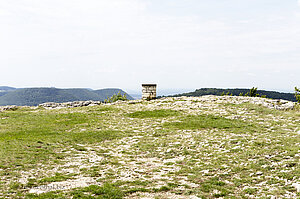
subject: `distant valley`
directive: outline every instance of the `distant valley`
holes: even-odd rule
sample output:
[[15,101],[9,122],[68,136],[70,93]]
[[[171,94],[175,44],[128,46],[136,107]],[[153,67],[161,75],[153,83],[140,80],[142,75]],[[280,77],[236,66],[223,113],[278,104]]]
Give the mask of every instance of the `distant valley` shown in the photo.
[[56,103],[75,101],[88,101],[86,100],[102,101],[120,92],[123,96],[125,94],[129,100],[134,99],[124,91],[120,89],[116,88],[101,89],[97,90],[77,88],[64,89],[54,88],[16,88],[4,86],[0,86],[0,106],[10,105],[27,106],[35,106],[42,103],[49,102],[58,102]]

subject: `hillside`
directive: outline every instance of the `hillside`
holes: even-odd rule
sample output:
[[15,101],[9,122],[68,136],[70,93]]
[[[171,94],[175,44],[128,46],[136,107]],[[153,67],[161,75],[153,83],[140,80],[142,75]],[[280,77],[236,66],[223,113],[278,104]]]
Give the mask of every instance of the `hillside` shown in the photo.
[[[12,105],[25,106],[23,105],[34,106],[46,102],[58,102],[81,101],[85,101],[89,100],[100,101],[104,101],[107,97],[111,97],[113,94],[117,94],[119,92],[126,93],[120,89],[107,89],[92,91],[94,90],[82,89],[69,89],[47,88],[25,88],[23,89],[17,89],[12,91],[6,92],[2,95],[0,94],[0,106],[8,105]],[[128,97],[129,99],[133,99],[129,96]]]
[[0,97],[8,93],[8,92],[16,90],[16,88],[5,86],[0,86]]
[[76,108],[66,108],[20,107],[16,110],[4,111],[0,113],[0,198],[112,198],[116,199],[161,198],[187,199],[214,198],[296,198],[300,196],[300,107],[291,102],[259,98],[227,96],[204,96],[194,97],[163,98],[151,101],[134,100]]
[[9,92],[3,91],[0,92],[0,97],[7,94]]
[[0,92],[5,92],[9,91],[16,90],[16,88],[5,86],[0,86]]
[[[250,91],[248,90],[250,89],[238,89],[240,88],[232,89],[228,89],[208,88],[200,88],[202,89],[198,89],[193,92],[185,93],[181,94],[173,95],[174,97],[185,96],[192,96],[197,97],[195,96],[213,95],[217,95],[219,96],[223,94],[221,93],[228,93],[233,95],[234,96],[239,96],[241,92],[242,93],[245,94]],[[266,95],[267,98],[276,99],[282,99],[296,102],[296,99],[293,93],[284,93],[273,91],[258,90],[257,93],[261,95]]]

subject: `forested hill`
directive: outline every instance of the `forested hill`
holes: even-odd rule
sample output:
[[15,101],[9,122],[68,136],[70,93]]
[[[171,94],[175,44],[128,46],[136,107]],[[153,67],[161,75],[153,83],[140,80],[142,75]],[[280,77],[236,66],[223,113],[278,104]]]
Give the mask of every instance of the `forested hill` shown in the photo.
[[[238,96],[242,93],[245,95],[248,91],[249,93],[249,89],[242,89],[238,88],[232,89],[228,89],[210,88],[200,88],[202,89],[198,89],[193,92],[185,93],[181,94],[173,95],[174,97],[185,96],[196,96],[213,95],[217,95],[230,94],[228,95]],[[291,101],[296,101],[296,99],[293,93],[285,93],[273,91],[258,90],[257,93],[261,95],[265,95],[267,98],[278,99],[283,99]]]
[[49,102],[54,102],[58,103],[74,101],[85,101],[90,100],[99,101],[103,101],[109,97],[120,92],[122,94],[126,94],[127,99],[134,99],[122,90],[113,88],[114,89],[102,89],[98,90],[80,89],[75,88],[73,89],[69,89],[47,88],[24,88],[22,89],[16,89],[7,91],[1,93],[4,95],[0,95],[0,106],[11,105],[26,106],[24,105],[31,106],[35,106],[42,103]]

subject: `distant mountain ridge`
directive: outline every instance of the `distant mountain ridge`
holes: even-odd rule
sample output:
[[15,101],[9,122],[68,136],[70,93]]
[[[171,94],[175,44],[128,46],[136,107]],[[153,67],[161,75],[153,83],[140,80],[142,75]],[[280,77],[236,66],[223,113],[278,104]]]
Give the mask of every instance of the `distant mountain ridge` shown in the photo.
[[0,92],[5,92],[15,90],[17,89],[13,87],[4,86],[0,86]]
[[114,88],[94,90],[90,89],[73,88],[69,89],[49,88],[22,88],[18,89],[10,87],[0,87],[0,90],[3,89],[3,92],[0,92],[0,106],[10,105],[27,106],[35,106],[42,103],[49,102],[54,102],[58,103],[74,101],[86,101],[90,100],[97,101],[103,101],[108,98],[120,92],[123,96],[125,94],[129,100],[132,100],[133,98],[121,89]]
[[[223,93],[227,94],[228,93],[233,95],[234,96],[239,96],[241,92],[242,93],[245,94],[250,91],[249,90],[249,89],[238,88],[230,89],[209,88],[208,88],[200,88],[202,89],[197,89],[193,92],[184,93],[175,95],[171,95],[174,97],[185,96],[190,96],[197,97],[195,96],[214,95],[222,95]],[[272,91],[258,90],[257,93],[261,95],[265,95],[267,98],[278,99],[282,99],[296,102],[297,101],[294,94],[292,93],[286,93],[274,91]]]

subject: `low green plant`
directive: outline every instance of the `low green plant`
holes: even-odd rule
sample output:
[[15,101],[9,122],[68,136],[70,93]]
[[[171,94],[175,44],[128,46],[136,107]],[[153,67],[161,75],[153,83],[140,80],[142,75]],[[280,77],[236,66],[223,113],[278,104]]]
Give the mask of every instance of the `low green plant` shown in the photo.
[[[107,183],[103,185],[102,186],[92,185],[88,187],[81,189],[82,192],[86,192],[94,195],[94,198],[105,199],[122,199],[124,195],[124,193],[117,187],[112,184]],[[76,198],[81,198],[81,196],[80,196]]]
[[225,94],[224,90],[221,94],[221,96],[233,96],[233,94],[229,92],[229,91]]
[[64,181],[68,179],[72,178],[72,175],[64,175],[60,173],[55,173],[55,175],[50,177],[42,178],[44,179],[39,180],[39,183],[44,183],[53,182],[57,182]]
[[255,188],[248,188],[243,191],[247,194],[248,194],[252,195],[256,193],[257,191],[257,189]]
[[229,187],[226,186],[226,183],[222,182],[218,177],[214,177],[212,178],[207,180],[202,183],[201,184],[200,190],[205,193],[210,193],[214,191],[214,190],[218,190],[220,192],[214,194],[214,198],[224,197],[230,193]]
[[163,186],[159,188],[154,188],[153,191],[156,192],[166,192],[171,190],[171,188],[167,186]]
[[114,94],[113,96],[107,98],[104,102],[106,103],[110,103],[118,101],[126,101],[128,100],[126,94],[122,95],[119,91],[118,94]]

